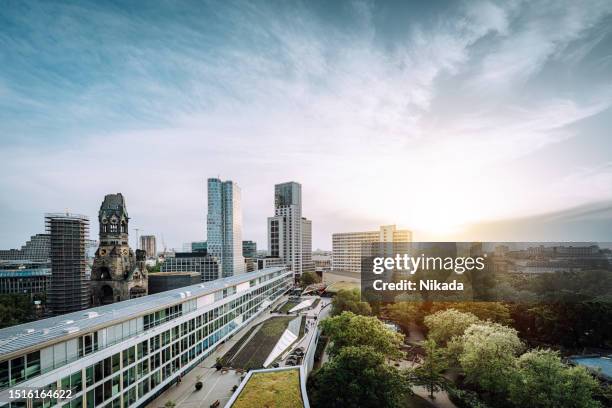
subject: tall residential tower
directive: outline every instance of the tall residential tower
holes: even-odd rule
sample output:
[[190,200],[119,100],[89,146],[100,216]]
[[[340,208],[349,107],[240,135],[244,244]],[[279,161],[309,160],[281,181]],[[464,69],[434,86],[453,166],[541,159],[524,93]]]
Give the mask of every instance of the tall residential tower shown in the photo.
[[[269,256],[283,259],[285,264],[289,264],[297,280],[305,269],[304,258],[307,265],[306,271],[310,270],[311,248],[311,222],[302,217],[302,202],[301,185],[295,181],[275,185],[275,197],[274,201],[275,215],[268,218],[268,246]],[[303,244],[306,239],[306,245]]]
[[238,185],[231,181],[222,181],[217,178],[208,178],[208,185],[207,243],[207,252],[221,261],[221,277],[228,277],[246,272],[244,259],[242,253],[242,224],[241,191]]

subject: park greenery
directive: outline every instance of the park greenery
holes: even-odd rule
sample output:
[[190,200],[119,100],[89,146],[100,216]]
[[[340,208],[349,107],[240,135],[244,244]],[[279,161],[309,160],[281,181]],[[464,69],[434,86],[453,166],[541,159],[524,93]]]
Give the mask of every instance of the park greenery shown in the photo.
[[321,280],[317,274],[313,272],[305,272],[301,275],[300,279],[300,283],[302,287],[305,287],[316,283],[320,283]]
[[421,364],[409,372],[412,384],[417,385],[424,386],[428,392],[431,399],[434,399],[434,393],[440,391],[447,389],[449,386],[449,382],[443,374],[448,366],[447,360],[443,351],[439,349],[434,340],[429,339],[422,344],[425,351],[425,358]]
[[403,341],[403,335],[392,331],[386,327],[382,321],[375,317],[357,315],[351,312],[343,312],[341,315],[325,319],[321,322],[321,326],[325,335],[329,336],[332,343],[329,348],[329,352],[331,356],[338,355],[344,347],[353,346],[367,346],[371,347],[388,358],[400,358],[402,354],[399,348]]
[[[419,353],[412,368],[397,369],[394,362],[405,357],[401,350],[404,340],[403,335],[391,331],[379,318],[352,312],[351,308],[360,301],[358,292],[346,292],[336,301],[337,313],[321,322],[322,331],[331,340],[327,349],[331,361],[314,371],[309,382],[309,393],[313,407],[372,406],[411,407],[412,386],[423,386],[431,399],[439,392],[448,392],[449,397],[458,407],[479,408],[493,407],[514,408],[529,406],[545,408],[552,407],[595,408],[610,405],[611,388],[601,386],[586,368],[566,364],[557,349],[531,341],[540,334],[522,335],[523,322],[516,312],[516,306],[497,302],[429,303],[400,302],[384,307],[383,316],[397,322],[405,329],[415,327],[426,334],[426,340],[411,352]],[[604,306],[583,305],[532,305],[531,316],[548,316],[553,322],[562,319],[556,312]],[[389,394],[378,388],[384,385]],[[571,312],[568,319],[576,321]],[[576,336],[576,344],[583,340]]]
[[372,310],[370,304],[361,300],[360,292],[359,289],[346,290],[342,289],[336,294],[332,301],[332,306],[331,315],[336,316],[346,311],[352,312],[353,314],[364,315],[372,315]]
[[312,376],[309,383],[309,397],[313,407],[336,407],[340,408],[349,407],[403,407],[405,396],[411,392],[407,378],[396,368],[386,363],[385,354],[370,346],[348,346],[341,348],[335,356]]
[[33,320],[34,318],[33,302],[30,296],[21,294],[2,294],[0,297],[0,328],[12,326],[24,323]]

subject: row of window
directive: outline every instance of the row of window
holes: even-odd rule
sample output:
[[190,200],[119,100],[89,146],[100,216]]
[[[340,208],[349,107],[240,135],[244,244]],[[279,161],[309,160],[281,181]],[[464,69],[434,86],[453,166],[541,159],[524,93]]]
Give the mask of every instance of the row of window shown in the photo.
[[[288,288],[289,282],[280,281],[265,286],[209,311],[112,356],[98,362],[85,369],[85,385],[81,379],[81,371],[60,380],[61,389],[70,389],[77,394],[87,387],[87,407],[98,406],[116,395],[122,387],[124,391],[151,372],[152,375],[139,383],[137,392],[131,397],[127,393],[124,397],[124,406],[128,406],[154,388],[167,377],[193,361],[197,357],[203,359],[202,353],[238,326],[234,319],[243,313],[243,321],[254,315],[265,298],[275,299]],[[82,339],[83,348],[89,350],[98,339],[93,337],[88,340]],[[83,400],[80,396],[70,402],[69,408],[80,408]],[[35,404],[45,408],[57,404],[51,400],[45,400]],[[35,356],[31,356],[32,363],[36,360]],[[107,405],[112,408],[114,401]]]

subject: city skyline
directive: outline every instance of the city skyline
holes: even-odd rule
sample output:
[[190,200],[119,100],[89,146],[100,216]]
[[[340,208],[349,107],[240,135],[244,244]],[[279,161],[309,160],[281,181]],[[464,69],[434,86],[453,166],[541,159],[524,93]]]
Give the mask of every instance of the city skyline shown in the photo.
[[[2,146],[0,189],[0,249],[19,248],[31,236],[44,231],[44,213],[68,210],[95,218],[99,199],[107,192],[121,192],[130,199],[131,217],[142,234],[154,234],[170,247],[204,239],[206,190],[201,187],[206,178],[218,175],[237,182],[243,189],[243,238],[266,246],[266,220],[272,207],[271,186],[293,179],[303,185],[304,211],[313,222],[313,248],[331,249],[331,233],[367,230],[387,223],[415,231],[414,240],[612,240],[612,163],[608,131],[612,126],[612,4],[607,1],[497,4],[488,1],[426,5],[363,2],[350,3],[224,3],[213,6],[191,3],[120,5],[22,2],[0,10],[0,139]],[[90,237],[97,237],[97,227],[92,226]]]

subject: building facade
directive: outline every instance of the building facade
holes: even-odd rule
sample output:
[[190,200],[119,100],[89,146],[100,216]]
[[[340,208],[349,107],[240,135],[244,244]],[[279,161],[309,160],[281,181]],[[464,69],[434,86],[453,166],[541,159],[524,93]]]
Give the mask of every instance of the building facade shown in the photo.
[[51,268],[45,263],[40,265],[19,264],[0,262],[0,294],[25,294],[30,296],[39,295],[46,295],[50,289],[51,281]]
[[157,257],[156,237],[153,235],[144,235],[140,237],[140,249],[144,250],[148,259],[155,258]]
[[[0,401],[7,401],[11,390],[25,389],[54,390],[60,388],[73,390],[69,407],[144,407],[213,352],[215,348],[249,323],[292,287],[292,273],[283,268],[273,268],[249,274],[244,274],[95,308],[59,317],[37,321],[0,330],[0,338],[6,340],[0,343]],[[45,398],[32,401],[32,406],[48,408],[67,402]],[[24,401],[12,401],[15,406],[26,406]]]
[[66,213],[45,214],[46,230],[50,237],[51,279],[51,285],[48,294],[48,301],[54,314],[63,314],[86,309],[89,305],[89,289],[86,275],[88,266],[86,242],[89,234],[89,219],[85,216]]
[[255,258],[257,254],[257,246],[256,242],[252,241],[243,241],[242,243],[243,253],[243,257],[246,258]]
[[[302,216],[302,193],[301,184],[294,182],[288,182],[275,185],[275,195],[274,197],[275,215],[268,218],[268,255],[271,257],[284,259],[285,263],[290,265],[295,275],[297,281],[304,270],[304,251],[308,246],[308,242],[305,248],[303,241],[304,238],[303,231],[304,220]],[[312,235],[311,230],[311,225],[307,219],[306,226],[309,230],[306,238],[311,240]],[[310,257],[311,245],[310,250],[306,257],[307,263]]]
[[50,234],[37,234],[33,236],[19,249],[0,250],[0,260],[11,261],[21,260],[37,262],[45,262],[50,260]]
[[164,292],[170,290],[193,285],[198,284],[202,278],[201,274],[194,272],[159,272],[157,273],[149,273],[148,278],[149,289],[149,294],[154,294]]
[[222,181],[216,178],[209,178],[208,183],[207,242],[207,252],[221,261],[221,276],[226,277],[245,272],[245,264],[242,253],[242,224],[241,191],[238,185],[231,181]]
[[160,268],[160,272],[168,273],[183,272],[195,272],[200,274],[202,282],[212,281],[221,278],[220,272],[221,266],[219,260],[205,251],[199,252],[179,252],[175,253],[174,257],[167,257],[161,265]]
[[314,263],[312,259],[312,221],[302,216],[302,272],[315,272],[315,268]]
[[361,273],[361,268],[362,246],[365,244],[381,242],[391,243],[412,242],[412,233],[408,230],[398,230],[395,225],[386,225],[380,227],[378,231],[374,231],[343,233],[336,233],[332,235],[332,270],[342,270],[357,273]]
[[132,251],[129,245],[129,218],[124,198],[122,193],[106,195],[102,203],[98,214],[100,245],[95,255],[91,273],[91,306],[97,306],[139,297],[146,295],[148,286],[146,269],[145,265],[146,257],[145,251],[141,250]]

